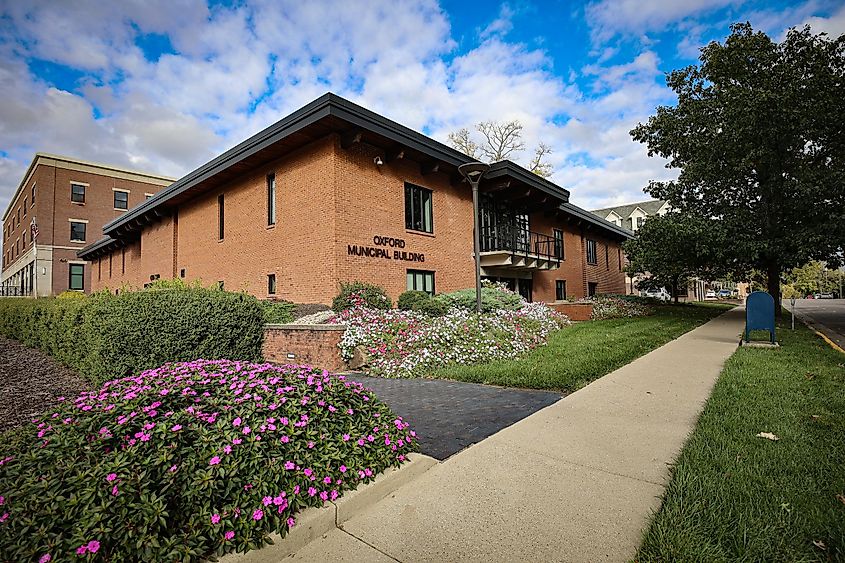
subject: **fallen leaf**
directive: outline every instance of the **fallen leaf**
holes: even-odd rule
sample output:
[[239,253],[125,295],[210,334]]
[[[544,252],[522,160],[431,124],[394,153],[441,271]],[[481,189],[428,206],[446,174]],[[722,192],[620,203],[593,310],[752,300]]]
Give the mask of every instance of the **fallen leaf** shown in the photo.
[[822,550],[826,550],[827,548],[826,544],[821,540],[815,540],[811,543],[817,547]]
[[842,494],[838,494],[834,497],[838,500],[843,504],[845,504],[845,495]]
[[761,432],[756,435],[756,437],[758,437],[765,438],[774,441],[780,440],[779,439],[775,434],[768,432]]
[[820,419],[821,418],[820,415],[811,415],[811,419],[815,421]]
[[805,376],[805,378],[810,380],[814,378],[815,376],[813,373],[807,372]]

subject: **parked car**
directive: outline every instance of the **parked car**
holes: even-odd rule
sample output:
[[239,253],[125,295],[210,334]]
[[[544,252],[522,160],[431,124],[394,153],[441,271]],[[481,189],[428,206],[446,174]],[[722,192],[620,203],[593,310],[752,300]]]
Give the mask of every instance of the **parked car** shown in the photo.
[[819,293],[817,296],[818,299],[834,299],[834,295],[831,293]]
[[656,299],[662,301],[668,301],[671,299],[671,295],[664,289],[666,288],[662,288],[658,290],[647,290],[641,291],[641,296],[644,297]]
[[708,290],[705,294],[705,300],[710,299],[717,299],[717,295],[714,291],[710,290]]
[[732,290],[726,289],[720,289],[718,293],[718,297],[721,299],[725,299],[730,298],[733,294]]

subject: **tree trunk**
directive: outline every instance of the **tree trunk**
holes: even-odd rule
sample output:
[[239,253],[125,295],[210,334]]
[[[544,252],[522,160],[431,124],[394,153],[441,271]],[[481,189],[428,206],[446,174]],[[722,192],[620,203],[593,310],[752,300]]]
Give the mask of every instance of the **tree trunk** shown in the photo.
[[679,302],[678,288],[678,284],[677,279],[673,279],[672,284],[672,295],[674,299],[676,306]]
[[767,264],[767,287],[768,291],[775,301],[775,316],[779,318],[782,316],[782,311],[780,295],[780,268],[777,262],[773,260]]

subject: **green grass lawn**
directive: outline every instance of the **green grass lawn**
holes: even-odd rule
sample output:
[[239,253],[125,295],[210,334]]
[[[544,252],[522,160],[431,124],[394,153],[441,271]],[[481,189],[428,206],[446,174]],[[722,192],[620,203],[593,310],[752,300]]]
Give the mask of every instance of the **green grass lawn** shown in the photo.
[[656,307],[656,314],[646,317],[584,322],[554,333],[546,346],[539,347],[521,359],[470,366],[457,366],[436,370],[429,377],[525,388],[546,389],[571,392],[651,351],[733,307],[725,304],[709,303],[703,304]]
[[[729,359],[694,431],[680,455],[662,505],[646,533],[636,561],[664,561],[714,562],[719,561],[845,561],[845,495],[845,477],[845,358],[802,325],[793,332],[783,322],[777,335],[782,347],[776,350],[740,349]],[[774,433],[779,441],[755,437],[760,432]]]

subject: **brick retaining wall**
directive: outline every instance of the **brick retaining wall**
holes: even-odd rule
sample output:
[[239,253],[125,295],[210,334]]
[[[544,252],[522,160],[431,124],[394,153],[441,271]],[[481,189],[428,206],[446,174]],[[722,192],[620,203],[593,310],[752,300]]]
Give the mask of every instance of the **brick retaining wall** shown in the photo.
[[346,327],[342,325],[306,325],[274,324],[265,326],[265,339],[263,347],[263,353],[265,360],[276,363],[289,364],[309,364],[313,366],[331,371],[342,371],[347,368],[340,356],[338,345]]
[[567,315],[572,321],[586,321],[591,320],[593,305],[590,303],[557,303],[548,305],[557,312]]

